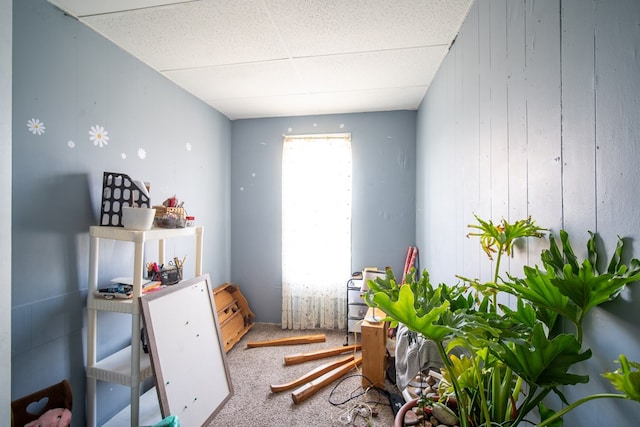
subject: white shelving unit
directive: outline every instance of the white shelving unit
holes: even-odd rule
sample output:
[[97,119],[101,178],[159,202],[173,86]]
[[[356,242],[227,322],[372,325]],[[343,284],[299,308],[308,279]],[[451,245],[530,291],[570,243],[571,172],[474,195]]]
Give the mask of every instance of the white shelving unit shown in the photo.
[[347,334],[355,332],[360,334],[361,330],[361,324],[366,314],[368,307],[363,298],[362,285],[363,280],[352,278],[347,283],[347,287],[348,321]]
[[[158,262],[162,263],[165,259],[165,241],[170,238],[195,237],[195,276],[202,275],[203,227],[192,227],[176,229],[154,228],[148,231],[135,231],[117,227],[91,226],[90,231],[88,299],[87,306],[88,318],[87,335],[87,426],[96,426],[96,417],[97,397],[96,388],[98,380],[120,384],[131,388],[131,404],[105,425],[126,425],[128,419],[131,426],[139,426],[141,422],[152,424],[161,420],[159,404],[155,390],[149,390],[141,397],[140,385],[145,379],[150,378],[153,374],[149,356],[141,351],[141,342],[140,338],[141,322],[139,299],[142,294],[143,275],[145,271],[144,247],[146,242],[158,241]],[[93,295],[98,288],[98,274],[100,241],[104,239],[131,242],[134,248],[133,271],[133,298],[124,300],[113,299],[109,300]],[[131,314],[131,345],[126,348],[97,361],[97,311],[106,311]]]

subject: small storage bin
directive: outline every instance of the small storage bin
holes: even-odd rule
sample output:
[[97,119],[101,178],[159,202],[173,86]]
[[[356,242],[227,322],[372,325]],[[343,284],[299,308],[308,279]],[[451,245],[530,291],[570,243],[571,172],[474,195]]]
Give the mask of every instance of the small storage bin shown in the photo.
[[156,272],[148,273],[148,279],[154,281],[160,281],[162,285],[173,285],[177,283],[182,280],[182,269],[175,266],[168,266],[170,267],[163,268]]
[[[50,386],[15,400],[11,402],[12,420],[12,426],[21,427],[28,423],[36,420],[45,413],[50,410],[61,408],[71,411],[73,406],[73,398],[70,383],[66,380],[62,380],[61,382]],[[33,405],[37,411],[31,412]],[[39,404],[45,401],[44,405]]]
[[366,315],[369,306],[362,304],[352,304],[348,306],[348,314],[349,318],[356,318],[363,319]]
[[350,333],[355,332],[359,334],[360,332],[361,334],[361,325],[363,320],[361,319],[348,319],[348,332]]
[[362,296],[363,292],[359,289],[348,289],[348,303],[351,304],[366,304]]

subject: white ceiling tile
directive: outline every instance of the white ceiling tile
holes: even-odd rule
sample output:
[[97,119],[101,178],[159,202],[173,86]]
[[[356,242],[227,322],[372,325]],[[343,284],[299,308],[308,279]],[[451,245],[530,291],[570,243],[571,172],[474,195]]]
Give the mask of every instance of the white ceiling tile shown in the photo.
[[163,73],[169,78],[192,93],[196,93],[204,99],[222,99],[234,97],[242,98],[270,96],[291,93],[301,93],[303,87],[290,60],[279,60],[266,62],[243,64],[171,71]]
[[311,114],[323,114],[417,108],[474,0],[140,0],[49,0],[122,48],[163,74],[231,119]]
[[242,99],[204,100],[220,111],[224,111],[226,116],[232,120],[260,117],[277,117],[347,113],[378,111],[416,110],[422,99],[426,86],[409,88],[372,90],[331,93],[306,94]]
[[425,86],[425,82],[431,81],[447,51],[445,46],[410,49],[392,50],[351,54],[303,58],[294,60],[297,69],[309,92],[336,91],[367,89],[373,89],[415,86]]
[[203,1],[183,4],[178,8],[167,8],[147,9],[128,12],[89,17],[84,20],[87,24],[154,68],[161,70],[169,70],[237,63],[261,61],[286,58],[287,54],[281,43],[276,30],[271,23],[260,2],[253,0]]
[[339,53],[438,45],[449,45],[459,28],[472,0],[367,0],[355,1],[333,0],[312,0],[293,2],[289,0],[265,0],[292,56],[297,57]]
[[162,6],[173,4],[184,3],[198,0],[111,0],[107,1],[103,0],[50,0],[48,1],[71,15],[77,17],[83,17],[93,15],[110,13],[114,12],[139,9]]

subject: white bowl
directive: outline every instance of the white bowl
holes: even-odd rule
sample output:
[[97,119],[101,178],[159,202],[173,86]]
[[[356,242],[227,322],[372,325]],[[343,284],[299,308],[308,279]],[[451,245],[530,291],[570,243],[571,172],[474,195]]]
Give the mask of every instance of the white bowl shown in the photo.
[[125,229],[142,231],[151,229],[155,214],[155,209],[151,208],[123,207],[122,216],[122,223]]

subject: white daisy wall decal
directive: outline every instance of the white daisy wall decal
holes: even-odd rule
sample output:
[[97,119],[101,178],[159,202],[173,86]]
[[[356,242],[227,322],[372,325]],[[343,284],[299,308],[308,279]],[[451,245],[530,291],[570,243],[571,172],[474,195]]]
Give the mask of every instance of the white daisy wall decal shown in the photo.
[[89,132],[90,138],[94,145],[98,146],[102,148],[107,145],[109,140],[108,133],[101,125],[95,125],[97,126],[92,126]]
[[42,122],[38,119],[33,118],[29,120],[28,119],[27,124],[28,130],[34,134],[35,135],[42,135],[45,131],[45,127],[43,122]]
[[140,147],[137,151],[137,155],[139,159],[143,160],[145,159],[147,154],[145,149],[141,148]]
[[75,148],[75,142],[73,140],[69,140],[67,143],[68,147],[71,148]]
[[124,161],[127,157],[126,153],[122,152],[124,153],[121,153],[121,157]]
[[191,151],[192,147],[191,143],[187,143],[186,142],[185,147],[187,151]]

